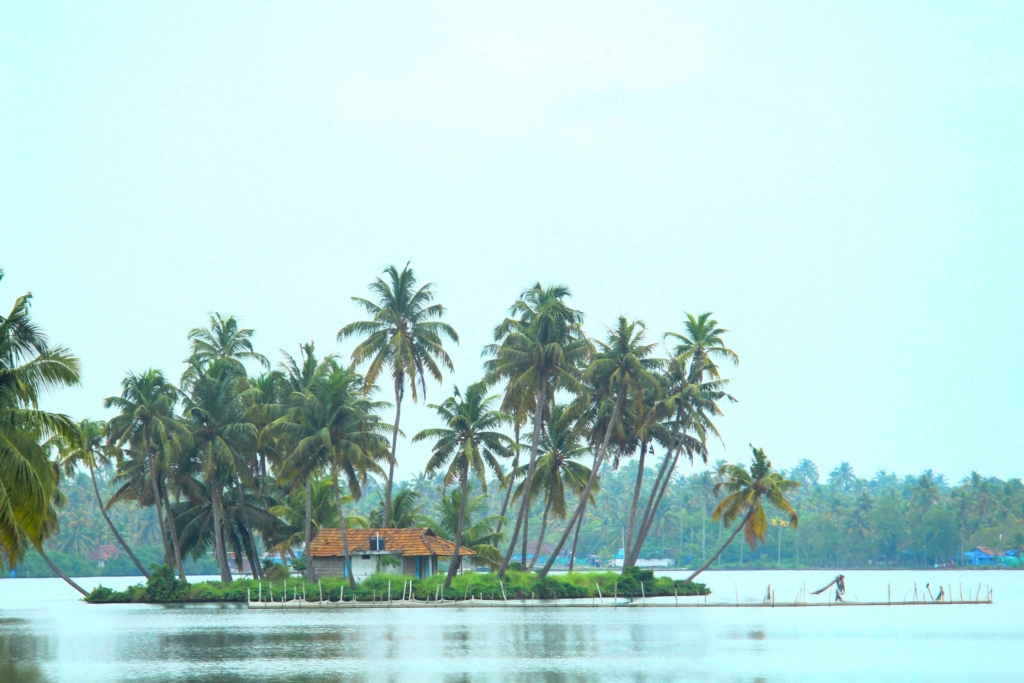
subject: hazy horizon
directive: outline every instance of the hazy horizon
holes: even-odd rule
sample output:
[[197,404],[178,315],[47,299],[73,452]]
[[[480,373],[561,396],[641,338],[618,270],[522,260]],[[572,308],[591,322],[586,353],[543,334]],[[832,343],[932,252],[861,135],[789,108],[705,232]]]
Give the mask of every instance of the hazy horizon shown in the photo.
[[[724,369],[737,400],[717,422],[727,447],[713,445],[711,457],[746,462],[751,441],[785,469],[808,457],[826,474],[844,460],[863,478],[882,468],[905,476],[931,468],[956,481],[972,470],[1005,478],[1023,476],[1024,195],[1021,191],[1024,153],[1024,7],[1018,4],[861,6],[672,4],[496,8],[462,5],[254,7],[195,4],[81,6],[43,2],[0,6],[0,283],[0,311],[31,289],[34,316],[53,341],[68,345],[83,361],[83,386],[46,397],[46,407],[80,417],[109,417],[101,405],[128,372],[155,366],[177,381],[188,352],[186,334],[214,311],[238,317],[273,364],[308,340],[347,359],[353,343],[334,344],[339,328],[364,316],[351,302],[387,265],[411,262],[422,282],[433,282],[462,343],[450,349],[457,372],[427,389],[430,403],[480,378],[480,350],[521,290],[537,281],[568,285],[593,337],[620,314],[646,321],[652,342],[681,327],[685,312],[713,311],[742,364]],[[423,469],[428,446],[399,443],[399,479]],[[402,427],[408,437],[433,422],[429,409],[404,403]]]

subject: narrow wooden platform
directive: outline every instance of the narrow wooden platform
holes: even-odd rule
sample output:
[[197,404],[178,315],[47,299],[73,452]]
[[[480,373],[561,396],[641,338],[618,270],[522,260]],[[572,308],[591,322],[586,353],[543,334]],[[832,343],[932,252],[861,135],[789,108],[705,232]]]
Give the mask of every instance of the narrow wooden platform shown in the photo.
[[507,600],[422,601],[362,602],[311,602],[300,600],[292,600],[285,602],[248,602],[248,609],[407,609],[480,608],[494,609],[509,608],[519,609],[584,608],[675,608],[700,609],[727,608],[800,608],[807,607],[830,608],[976,605],[992,605],[994,600],[990,597],[984,600],[861,602],[850,601],[838,602],[806,602],[724,603],[684,602],[682,597],[679,603],[659,600],[639,600],[614,602],[608,599],[591,601],[585,600]]

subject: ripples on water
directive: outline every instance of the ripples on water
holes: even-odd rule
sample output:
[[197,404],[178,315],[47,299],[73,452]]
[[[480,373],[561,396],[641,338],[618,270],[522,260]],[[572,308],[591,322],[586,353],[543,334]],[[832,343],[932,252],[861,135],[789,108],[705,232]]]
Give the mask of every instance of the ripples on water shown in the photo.
[[[922,594],[926,582],[974,594],[980,581],[995,586],[996,605],[902,607],[734,609],[503,609],[250,611],[235,605],[196,606],[86,605],[59,579],[0,580],[0,682],[39,683],[102,681],[286,682],[539,681],[554,683],[613,681],[953,681],[974,675],[980,663],[987,670],[1016,670],[1023,631],[1017,616],[1024,597],[1024,571],[983,572],[847,572],[848,599],[884,600],[890,583],[896,601],[916,582]],[[811,591],[827,583],[836,572],[709,572],[705,578],[714,591],[713,603],[759,602],[770,583],[779,601],[791,601],[805,585]],[[120,588],[134,580],[82,580]]]

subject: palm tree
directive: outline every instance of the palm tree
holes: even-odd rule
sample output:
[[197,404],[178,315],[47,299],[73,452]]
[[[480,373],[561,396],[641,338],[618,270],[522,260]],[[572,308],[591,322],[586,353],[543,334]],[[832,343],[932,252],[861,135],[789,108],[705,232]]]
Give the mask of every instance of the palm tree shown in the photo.
[[[392,500],[392,508],[388,517],[393,528],[416,528],[424,526],[427,518],[421,514],[423,505],[418,502],[419,494],[416,490],[403,487],[394,493]],[[371,512],[367,521],[370,528],[382,528],[384,513],[384,500],[380,499],[380,505]]]
[[[551,409],[546,428],[543,434],[533,482],[533,496],[543,493],[544,501],[540,531],[536,545],[537,549],[528,568],[532,570],[543,544],[549,516],[564,520],[567,515],[566,492],[579,497],[590,477],[590,468],[575,461],[587,454],[587,448],[580,442],[584,425],[575,417],[570,407],[556,403]],[[523,494],[524,485],[520,484],[516,493],[517,498]],[[591,491],[591,503],[597,487],[595,483],[595,491]],[[526,556],[522,561],[526,567]]]
[[829,477],[829,485],[843,491],[851,491],[856,489],[859,483],[851,465],[847,462],[841,462],[839,466],[832,470]]
[[[378,462],[388,455],[382,432],[390,426],[380,423],[376,411],[389,406],[385,403],[368,400],[361,376],[353,371],[337,368],[333,372],[316,377],[305,392],[294,392],[290,400],[293,406],[287,415],[274,422],[274,427],[295,444],[283,468],[285,476],[291,473],[306,480],[311,472],[329,470],[343,544],[343,552],[349,563],[346,573],[353,590],[355,586],[348,549],[347,526],[338,477],[343,475],[348,490],[355,501],[359,499],[368,474],[384,474]],[[307,572],[312,570],[308,550],[310,539],[307,535]]]
[[101,515],[118,543],[124,550],[143,576],[148,579],[149,574],[128,545],[111,520],[100,494],[94,468],[110,464],[113,449],[106,448],[105,441],[107,426],[105,422],[86,419],[78,423],[82,437],[79,442],[62,444],[61,463],[66,475],[70,476],[82,463],[87,467],[95,496]]
[[465,512],[470,472],[474,473],[486,491],[486,472],[488,468],[501,476],[502,470],[497,457],[511,457],[512,439],[496,430],[509,421],[508,416],[492,408],[498,396],[486,396],[486,384],[479,382],[469,386],[464,396],[456,386],[453,395],[440,404],[431,406],[446,427],[421,430],[413,439],[413,443],[428,440],[433,440],[432,454],[424,472],[428,476],[445,469],[445,486],[458,482],[461,502],[454,543],[454,552],[444,585],[447,591],[458,569],[460,548],[464,528]]
[[819,480],[819,472],[815,463],[806,458],[800,460],[794,468],[789,473],[789,477],[800,482],[803,487],[811,488],[817,485]]
[[495,530],[495,525],[499,520],[499,516],[482,516],[487,506],[487,494],[473,496],[471,491],[464,507],[462,493],[458,488],[443,494],[436,508],[434,519],[428,520],[428,525],[435,533],[444,538],[453,538],[457,536],[461,510],[462,530],[460,546],[476,552],[474,563],[484,562],[494,571],[500,563],[503,557],[497,546],[501,541],[501,533]]
[[655,345],[643,343],[646,331],[645,325],[639,320],[629,321],[624,317],[620,316],[614,329],[609,329],[605,342],[597,342],[597,352],[586,372],[588,378],[596,389],[595,393],[600,405],[605,406],[613,402],[614,406],[608,419],[602,444],[595,454],[594,462],[589,479],[581,495],[575,511],[551,555],[537,576],[544,578],[552,567],[574,526],[583,514],[604,460],[613,432],[621,427],[620,421],[627,398],[632,398],[634,405],[641,405],[645,391],[658,391],[657,379],[654,374],[662,362],[650,357]]
[[166,531],[163,510],[169,510],[164,482],[169,465],[161,456],[166,455],[166,446],[182,428],[176,421],[173,411],[179,395],[177,389],[165,379],[161,371],[151,368],[139,375],[130,372],[122,382],[121,396],[106,398],[103,403],[105,408],[117,408],[120,412],[108,422],[108,443],[119,448],[128,447],[129,461],[123,464],[119,478],[127,480],[114,495],[108,505],[133,496],[143,505],[148,501],[144,485],[148,480],[152,503],[156,509],[161,536],[165,549],[165,562],[169,564],[172,558],[183,580],[185,573],[173,517],[168,514],[167,520],[171,534]]
[[47,450],[41,443],[58,436],[70,444],[80,441],[79,429],[67,415],[39,410],[38,403],[40,393],[54,389],[79,385],[81,365],[68,349],[60,345],[52,346],[43,332],[30,317],[30,293],[16,299],[11,311],[6,317],[0,315],[0,556],[5,556],[13,566],[29,545],[40,546],[47,533],[48,506],[57,483],[54,469]]
[[[254,455],[258,435],[255,426],[244,418],[246,406],[241,394],[248,388],[246,373],[228,360],[219,358],[209,365],[204,373],[192,381],[190,394],[183,399],[183,417],[188,428],[174,440],[173,449],[176,456],[194,458],[201,470],[203,480],[209,489],[213,525],[214,545],[221,581],[227,583],[232,580],[224,540],[223,526],[224,504],[222,498],[224,488],[236,487],[241,513],[246,514],[246,507],[242,502],[242,487],[247,483],[253,489],[251,461]],[[255,547],[255,539],[250,535],[254,556],[258,557]]]
[[723,359],[738,364],[739,359],[736,353],[725,346],[723,336],[726,332],[707,312],[697,316],[687,313],[684,333],[667,333],[664,338],[677,340],[663,380],[667,386],[665,393],[666,412],[672,416],[668,452],[673,455],[663,460],[640,525],[638,536],[624,562],[624,569],[635,564],[665,492],[670,482],[680,455],[685,452],[692,463],[696,454],[707,464],[707,435],[720,437],[710,418],[722,414],[718,404],[723,400],[736,401],[724,391],[729,381],[721,378],[715,359]]
[[269,363],[265,357],[255,351],[252,343],[253,329],[239,328],[238,321],[231,315],[224,319],[219,312],[210,315],[208,328],[193,328],[188,335],[192,350],[190,358],[186,360],[187,367],[181,381],[182,387],[186,388],[201,375],[208,366],[217,361],[228,361],[237,365],[237,369],[242,370],[242,362],[248,360],[256,360],[265,368],[269,368]]
[[798,515],[784,495],[800,486],[799,482],[786,479],[778,472],[774,470],[763,450],[752,446],[753,456],[749,471],[740,465],[726,464],[719,468],[720,481],[715,487],[715,495],[724,490],[727,494],[717,505],[712,514],[712,521],[722,520],[726,527],[740,517],[740,522],[719,550],[696,571],[688,577],[687,581],[691,581],[715,561],[742,529],[751,549],[764,542],[768,524],[763,503],[764,497],[775,507],[788,515],[791,528],[796,529],[798,525]]
[[714,361],[715,357],[731,361],[735,365],[739,365],[739,357],[735,352],[725,346],[722,336],[729,331],[718,326],[718,322],[710,317],[712,313],[706,312],[696,316],[687,312],[684,324],[686,331],[682,333],[668,332],[664,338],[677,340],[675,356],[680,362],[690,361],[695,381],[699,381],[706,374],[713,379],[720,379],[718,368]]
[[523,293],[510,310],[510,316],[495,329],[494,336],[497,342],[484,350],[494,357],[485,364],[488,382],[506,381],[502,408],[506,413],[533,410],[533,434],[520,507],[508,551],[499,569],[500,576],[506,571],[521,529],[525,540],[528,535],[528,517],[533,474],[535,470],[543,420],[556,391],[563,390],[579,397],[581,406],[589,399],[586,388],[580,380],[580,370],[591,354],[592,347],[582,330],[582,313],[568,306],[566,300],[570,295],[568,288],[561,286],[545,287],[538,283]]
[[417,382],[425,398],[427,374],[441,384],[443,378],[440,365],[454,371],[452,361],[443,347],[443,337],[458,344],[458,335],[450,325],[440,321],[445,312],[443,305],[434,303],[434,285],[430,282],[416,289],[417,280],[408,262],[401,272],[391,265],[384,272],[389,281],[379,278],[368,287],[376,295],[377,303],[358,297],[352,297],[372,318],[366,321],[353,322],[342,328],[337,335],[339,341],[354,335],[366,335],[352,352],[353,366],[369,361],[364,385],[368,390],[376,385],[378,377],[387,368],[391,373],[395,395],[395,413],[385,494],[385,513],[384,526],[388,527],[402,402],[407,384],[410,389],[413,402],[418,401]]

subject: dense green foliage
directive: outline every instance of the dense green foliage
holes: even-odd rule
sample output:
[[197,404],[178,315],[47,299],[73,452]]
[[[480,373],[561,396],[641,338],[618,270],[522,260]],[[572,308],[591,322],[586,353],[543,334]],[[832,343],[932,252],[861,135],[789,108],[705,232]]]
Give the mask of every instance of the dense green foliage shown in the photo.
[[450,588],[443,588],[447,576],[440,574],[421,580],[406,576],[377,574],[359,583],[353,592],[346,581],[339,578],[326,578],[317,583],[296,579],[258,582],[250,579],[236,580],[230,583],[210,582],[187,584],[177,580],[169,567],[155,567],[148,582],[118,592],[101,586],[92,591],[86,601],[93,603],[143,602],[243,602],[259,599],[280,601],[287,590],[287,599],[302,598],[311,603],[319,600],[350,601],[353,597],[360,602],[387,601],[389,594],[393,600],[400,599],[403,588],[410,580],[413,599],[432,600],[438,597],[448,600],[480,599],[485,600],[502,600],[503,594],[509,599],[555,599],[609,597],[697,596],[711,593],[704,584],[654,577],[651,571],[633,568],[625,575],[609,572],[583,572],[571,574],[556,574],[540,578],[533,572],[508,571],[502,580],[497,573],[467,573],[454,576]]

